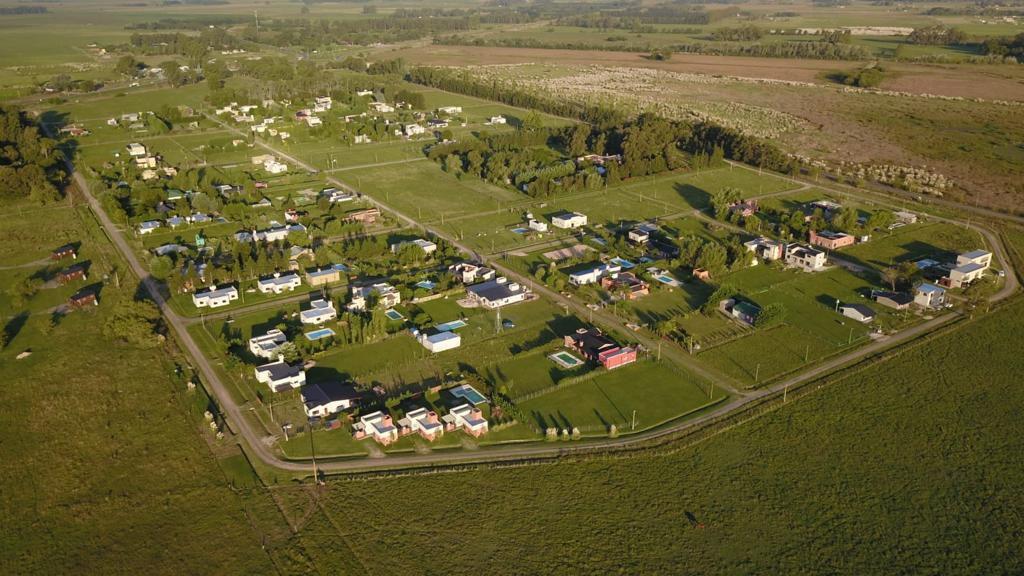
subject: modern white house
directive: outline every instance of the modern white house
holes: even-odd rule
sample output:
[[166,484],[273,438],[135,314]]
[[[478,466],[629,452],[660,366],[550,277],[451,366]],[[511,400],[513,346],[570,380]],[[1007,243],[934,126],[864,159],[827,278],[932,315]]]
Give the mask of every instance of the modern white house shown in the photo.
[[959,288],[968,285],[982,277],[991,264],[992,257],[992,253],[984,250],[975,250],[957,256],[956,263],[956,267],[952,268],[949,273],[947,282],[950,287]]
[[235,286],[230,285],[220,288],[213,286],[206,289],[197,291],[192,295],[193,303],[197,308],[205,308],[203,307],[215,308],[227,305],[231,302],[239,298],[239,293]]
[[787,266],[796,267],[808,272],[817,272],[825,269],[827,258],[825,252],[797,244],[792,244],[786,247],[785,255],[785,259]]
[[449,270],[455,279],[465,284],[471,284],[480,281],[486,281],[495,278],[496,274],[493,269],[481,266],[468,262],[462,262],[451,266],[450,265]]
[[424,347],[432,353],[437,353],[457,348],[461,345],[461,338],[459,334],[449,331],[443,331],[431,334],[424,332],[419,332],[414,330],[413,335]]
[[149,221],[145,221],[139,224],[138,233],[142,235],[148,234],[161,227],[162,227],[162,222],[155,220],[151,220]]
[[400,434],[404,435],[409,434],[418,433],[426,440],[431,441],[443,435],[444,431],[444,427],[435,411],[420,407],[406,413],[405,417],[399,420]]
[[276,272],[270,277],[259,279],[257,285],[259,291],[264,294],[274,293],[275,294],[280,294],[287,291],[293,291],[301,285],[301,279],[298,274],[291,272],[283,274]]
[[380,102],[372,102],[368,104],[368,108],[376,112],[381,113],[390,113],[395,111],[394,107],[386,103]]
[[377,298],[377,305],[387,308],[393,307],[401,302],[401,294],[395,287],[387,283],[373,283],[375,284],[358,286],[354,285],[351,288],[351,300],[347,307],[351,311],[365,310],[367,307],[367,299],[371,294],[375,294]]
[[527,222],[528,229],[538,232],[548,232],[548,223],[538,220],[534,218],[529,218]]
[[632,228],[627,235],[627,239],[632,243],[638,245],[645,245],[650,239],[650,232],[642,228]]
[[290,365],[284,361],[283,356],[279,356],[277,361],[259,366],[254,369],[256,379],[260,382],[266,384],[271,391],[275,392],[290,389],[298,388],[306,383],[306,375],[301,365]]
[[359,397],[358,392],[350,385],[339,382],[327,382],[303,386],[300,393],[306,415],[311,418],[328,416],[352,408],[355,404]]
[[924,308],[940,308],[945,302],[945,290],[938,286],[927,283],[923,283],[915,289],[914,299],[914,303]]
[[334,308],[333,303],[327,300],[319,299],[311,302],[311,309],[300,311],[300,320],[302,324],[315,325],[320,325],[337,317],[337,310]]
[[507,119],[503,116],[499,115],[497,116],[493,116],[488,119],[488,124],[493,125],[503,125],[507,124]]
[[274,358],[277,354],[280,347],[287,343],[287,338],[285,334],[277,329],[271,329],[265,334],[251,338],[248,342],[250,352],[257,357],[268,359]]
[[569,280],[571,284],[578,286],[597,283],[603,276],[621,271],[621,266],[610,264],[596,264],[592,266],[569,274]]
[[398,439],[398,430],[394,425],[391,416],[381,411],[377,411],[372,413],[361,416],[358,422],[353,425],[355,439],[371,438],[383,445],[388,445]]
[[143,157],[147,156],[147,149],[143,144],[139,143],[130,143],[125,146],[129,155],[134,158],[137,157]]
[[442,417],[442,421],[446,424],[446,428],[450,431],[460,429],[476,438],[488,432],[488,422],[483,416],[481,410],[467,403],[461,404],[451,409],[449,413]]
[[419,135],[426,133],[426,129],[422,126],[418,124],[408,124],[404,126],[404,134],[408,136]]
[[463,110],[461,106],[445,106],[438,108],[438,112],[450,115],[455,114],[460,114]]
[[284,173],[288,171],[287,165],[276,160],[267,160],[263,165],[264,169],[271,174],[279,174]]
[[499,277],[492,280],[468,286],[467,293],[471,300],[485,308],[494,309],[526,300],[531,292],[519,283],[511,283],[504,277]]
[[551,220],[553,226],[562,229],[575,229],[587,225],[588,220],[586,215],[576,212],[565,212],[553,216]]
[[753,252],[757,258],[767,261],[774,261],[783,258],[785,250],[785,244],[779,241],[769,239],[765,237],[761,237],[745,242],[744,245],[749,252]]

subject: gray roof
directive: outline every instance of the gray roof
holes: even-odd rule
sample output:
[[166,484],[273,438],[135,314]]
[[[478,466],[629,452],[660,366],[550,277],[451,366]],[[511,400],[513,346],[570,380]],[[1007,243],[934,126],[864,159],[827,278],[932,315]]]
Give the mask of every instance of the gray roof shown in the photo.
[[860,313],[864,317],[875,317],[875,312],[870,308],[862,304],[856,303],[846,304],[841,306],[842,309],[849,309],[854,310]]
[[271,380],[275,382],[296,376],[302,371],[301,365],[290,365],[285,362],[279,361],[259,366],[257,370],[261,372],[269,372]]
[[355,400],[359,398],[359,394],[352,385],[334,381],[308,385],[303,387],[301,391],[302,398],[307,409],[310,409],[327,404],[331,402],[349,400]]
[[467,291],[482,299],[490,301],[497,301],[524,292],[524,288],[519,284],[518,290],[513,290],[509,287],[515,283],[503,282],[498,282],[498,278],[489,281],[469,286],[467,286]]
[[960,256],[967,258],[974,259],[989,255],[990,255],[990,252],[982,249],[978,249],[963,254]]

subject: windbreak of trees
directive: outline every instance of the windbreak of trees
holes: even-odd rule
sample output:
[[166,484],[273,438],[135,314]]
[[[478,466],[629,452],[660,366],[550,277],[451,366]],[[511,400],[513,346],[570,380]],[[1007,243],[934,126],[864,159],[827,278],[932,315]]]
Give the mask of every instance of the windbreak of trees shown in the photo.
[[130,47],[135,52],[147,55],[177,55],[184,56],[192,67],[201,67],[205,61],[207,53],[211,50],[219,50],[239,48],[242,43],[223,28],[205,28],[199,35],[190,35],[182,33],[161,33],[147,34],[133,33],[129,40]]
[[922,28],[917,28],[907,37],[907,42],[912,44],[927,45],[956,45],[963,44],[966,40],[966,34],[959,29],[938,25]]
[[1024,32],[1014,37],[1010,38],[992,38],[985,41],[983,45],[983,49],[986,55],[1009,57],[1013,57],[1020,61],[1024,61]]
[[733,41],[746,42],[759,40],[763,37],[764,33],[763,29],[757,26],[748,24],[740,27],[725,27],[716,29],[712,33],[712,38],[717,41]]
[[58,149],[58,142],[45,136],[40,126],[20,110],[7,106],[0,106],[0,199],[28,199],[41,204],[59,201],[62,197],[61,189],[66,176],[62,168],[63,153]]

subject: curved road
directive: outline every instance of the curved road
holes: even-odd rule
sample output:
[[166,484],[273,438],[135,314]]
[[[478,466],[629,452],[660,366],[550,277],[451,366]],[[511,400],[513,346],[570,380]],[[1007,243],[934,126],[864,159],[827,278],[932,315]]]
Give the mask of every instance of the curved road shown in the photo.
[[[733,395],[726,401],[700,415],[658,428],[620,438],[589,441],[569,446],[562,444],[554,445],[540,442],[463,452],[389,455],[384,457],[322,462],[316,466],[323,472],[338,473],[555,457],[603,449],[622,448],[700,426],[766,397],[782,393],[788,388],[808,381],[848,363],[859,360],[927,333],[955,319],[958,314],[947,314],[901,332],[883,341],[878,341],[825,362],[791,378],[752,392],[743,392],[723,383],[723,378],[697,363],[677,346],[664,346],[662,352],[700,376],[731,391]],[[160,309],[223,411],[230,428],[243,437],[251,454],[268,466],[299,473],[313,473],[313,462],[286,460],[275,454],[264,437],[247,420],[210,363],[187,331],[187,327],[193,320],[181,316],[169,306],[156,281],[148,274],[122,233],[109,218],[91,192],[85,178],[68,162],[69,172],[109,236]],[[524,284],[531,285],[532,281],[497,261],[485,259],[447,234],[430,228],[370,197],[365,197],[383,210],[387,210],[409,225],[441,238]],[[1007,297],[1016,290],[1017,280],[997,236],[975,225],[989,240],[997,258],[1007,272],[1006,286],[990,299],[994,301]],[[581,305],[541,286],[535,291],[578,312],[591,313]],[[317,171],[313,166],[258,141],[260,147],[310,171]],[[621,320],[602,311],[595,311],[594,315],[603,324],[626,330]],[[629,332],[651,350],[658,342],[642,334]],[[332,184],[351,190],[350,186],[332,177],[327,178]]]

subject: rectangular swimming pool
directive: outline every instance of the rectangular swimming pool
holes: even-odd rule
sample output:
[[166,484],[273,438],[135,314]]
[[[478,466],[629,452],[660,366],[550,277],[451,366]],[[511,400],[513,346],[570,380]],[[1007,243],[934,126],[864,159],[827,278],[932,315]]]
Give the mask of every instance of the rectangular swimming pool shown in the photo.
[[404,320],[405,318],[403,315],[394,309],[389,309],[385,311],[385,314],[389,319],[397,321],[400,320]]
[[307,339],[311,341],[315,341],[321,339],[335,336],[335,332],[329,328],[324,328],[303,334]]
[[561,367],[566,369],[570,369],[578,367],[584,363],[582,360],[573,355],[568,352],[563,351],[559,351],[548,356],[548,358],[552,360]]
[[458,319],[460,320],[456,320],[435,325],[435,329],[439,331],[450,331],[467,326],[468,324],[464,320]]
[[467,384],[463,384],[449,390],[450,393],[457,398],[463,399],[473,405],[478,405],[487,401],[486,397],[471,386]]

